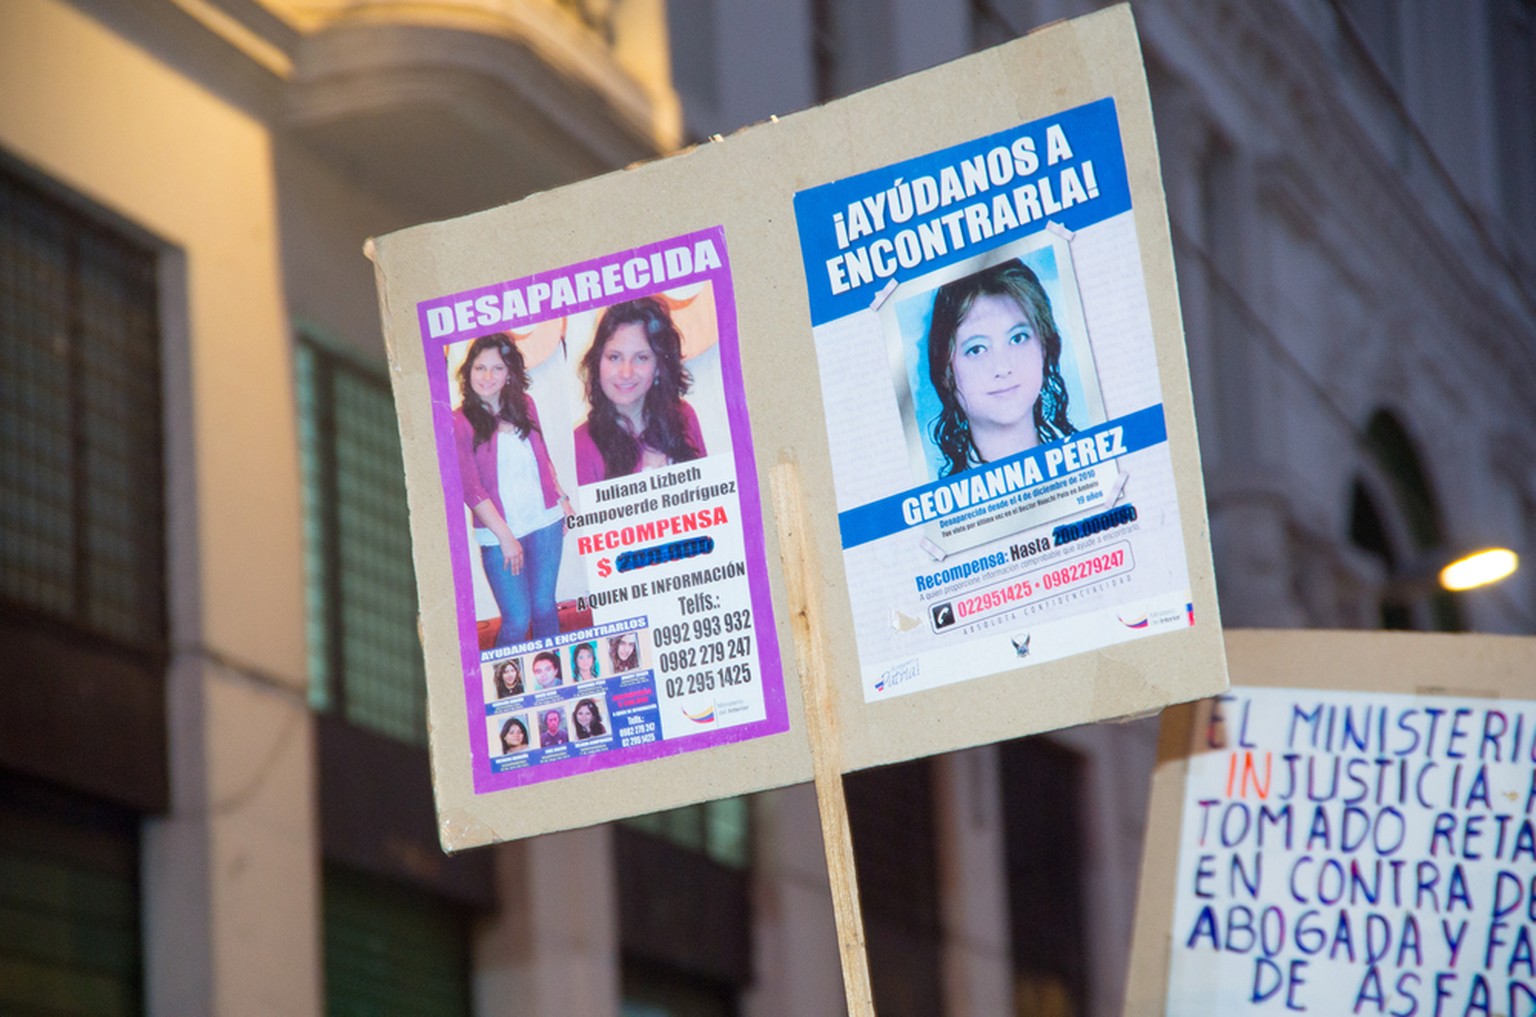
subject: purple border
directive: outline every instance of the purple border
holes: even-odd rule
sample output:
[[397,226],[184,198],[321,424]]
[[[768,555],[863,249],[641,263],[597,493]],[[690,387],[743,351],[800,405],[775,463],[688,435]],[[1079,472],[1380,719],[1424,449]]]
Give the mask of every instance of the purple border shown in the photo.
[[[477,288],[418,303],[418,321],[423,339],[439,468],[445,500],[447,532],[455,593],[455,605],[475,793],[482,794],[788,731],[788,712],[764,549],[761,499],[740,364],[735,297],[723,226],[718,226],[499,284]],[[454,445],[447,373],[439,359],[445,346],[483,334],[531,324],[703,281],[714,284],[722,374],[739,497],[747,572],[766,716],[762,721],[498,773],[491,770],[469,548],[462,515],[463,498]],[[557,309],[545,308],[512,321],[447,331],[433,337],[429,313],[454,315],[453,306],[492,297],[514,288],[523,291],[583,272],[595,272],[601,277],[638,278],[634,262],[642,262],[648,274],[662,252],[704,241],[713,240],[721,265],[577,302],[565,302]]]

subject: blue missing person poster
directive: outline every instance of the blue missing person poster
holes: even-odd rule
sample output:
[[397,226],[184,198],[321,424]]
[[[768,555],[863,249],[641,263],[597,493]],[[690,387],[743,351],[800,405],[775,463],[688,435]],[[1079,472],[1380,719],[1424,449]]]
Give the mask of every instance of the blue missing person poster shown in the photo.
[[1188,627],[1196,623],[1145,280],[1116,105],[1108,97],[950,148],[799,192],[795,200],[864,697],[867,702],[941,686]]

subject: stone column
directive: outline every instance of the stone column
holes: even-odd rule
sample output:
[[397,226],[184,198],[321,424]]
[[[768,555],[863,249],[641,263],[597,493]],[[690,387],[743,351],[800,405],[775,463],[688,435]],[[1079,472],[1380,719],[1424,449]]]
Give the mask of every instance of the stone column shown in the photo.
[[990,745],[937,757],[934,761],[935,823],[941,923],[943,931],[942,961],[943,965],[944,1017],[990,1017],[1013,1012],[1013,971],[1005,837],[998,747]]
[[593,1017],[617,1017],[620,1003],[620,963],[619,920],[611,825],[538,836],[496,848],[495,874],[499,911],[478,930],[474,950],[474,981],[475,1013],[481,1017],[519,1017],[526,1014],[567,1013]]
[[171,814],[145,823],[143,871],[146,992],[150,1015],[204,1014],[233,1017],[279,1014],[294,1017],[323,1014],[319,860],[313,719],[301,689],[190,651],[179,656],[169,675]]
[[837,1015],[845,1012],[845,1001],[834,918],[814,788],[808,784],[763,793],[754,801],[756,838],[753,865],[753,985],[743,998],[743,1017],[776,1017],[794,1014]]

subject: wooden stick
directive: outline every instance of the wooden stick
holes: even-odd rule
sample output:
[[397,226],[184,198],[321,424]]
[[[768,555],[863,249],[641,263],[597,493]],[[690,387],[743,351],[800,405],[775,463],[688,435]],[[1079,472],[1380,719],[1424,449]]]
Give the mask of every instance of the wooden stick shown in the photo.
[[843,782],[837,717],[828,680],[820,598],[820,574],[806,514],[797,463],[790,459],[771,468],[770,480],[805,711],[821,825],[828,868],[849,1017],[875,1017],[850,826]]

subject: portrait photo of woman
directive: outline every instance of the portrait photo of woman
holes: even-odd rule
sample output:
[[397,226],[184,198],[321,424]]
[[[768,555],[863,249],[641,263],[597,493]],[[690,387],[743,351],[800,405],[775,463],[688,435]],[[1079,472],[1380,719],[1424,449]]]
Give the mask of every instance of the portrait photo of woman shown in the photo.
[[704,457],[706,451],[698,416],[685,399],[693,380],[683,363],[682,338],[665,301],[654,295],[613,305],[602,311],[591,346],[581,360],[581,372],[588,408],[587,419],[576,428],[574,440],[578,484],[585,485]]
[[1086,322],[1069,238],[1044,232],[902,282],[878,311],[890,359],[896,404],[902,420],[915,482],[937,481],[1065,439],[1106,420],[1104,397]]
[[630,632],[608,637],[608,643],[611,668],[610,673],[615,674],[640,669],[639,642],[638,633]]
[[573,510],[557,476],[540,426],[537,408],[528,394],[529,378],[518,346],[504,333],[475,338],[456,374],[462,402],[453,413],[453,430],[464,503],[474,518],[474,535],[486,579],[501,618],[494,645],[498,648],[559,633],[559,620],[555,589],[563,550],[565,521]]
[[493,680],[495,698],[499,699],[525,694],[521,662],[517,657],[501,661],[494,665]]
[[578,701],[573,710],[572,719],[576,740],[583,740],[607,735],[607,731],[599,709],[594,699],[585,698]]
[[599,677],[595,644],[588,642],[575,644],[571,652],[572,657],[573,681],[578,683],[593,680]]
[[507,755],[530,748],[529,733],[523,720],[518,717],[512,717],[505,722],[500,730],[501,754]]
[[1047,295],[1035,273],[1016,258],[942,285],[935,295],[927,341],[928,374],[941,409],[926,426],[945,461],[940,476],[947,476],[1068,436],[1077,430],[1069,418],[1069,396],[1061,371],[1062,342]]

